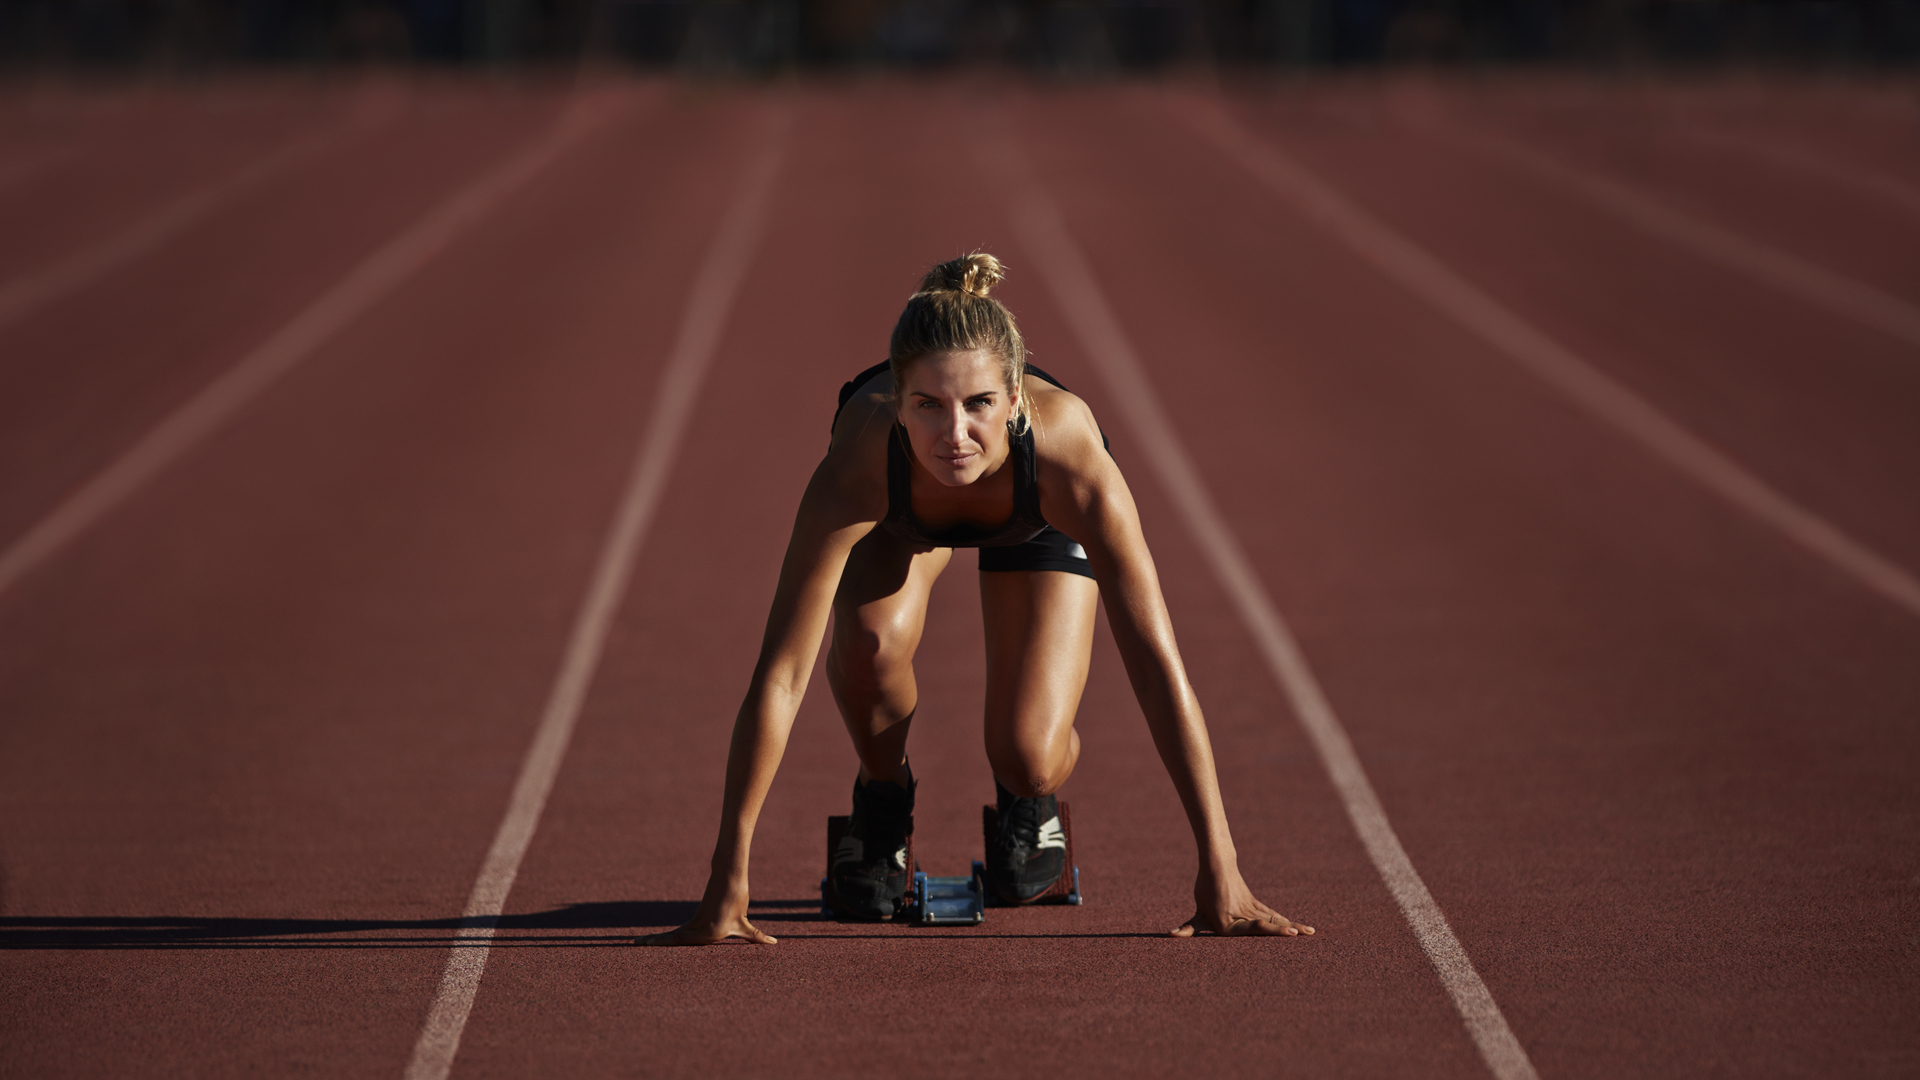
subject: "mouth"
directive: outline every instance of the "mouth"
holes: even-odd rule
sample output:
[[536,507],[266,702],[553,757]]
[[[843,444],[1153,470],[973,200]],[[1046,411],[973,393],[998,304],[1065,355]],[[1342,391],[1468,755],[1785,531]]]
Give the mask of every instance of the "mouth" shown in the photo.
[[944,454],[936,455],[937,460],[952,468],[963,468],[979,457],[979,453],[964,453],[950,455]]

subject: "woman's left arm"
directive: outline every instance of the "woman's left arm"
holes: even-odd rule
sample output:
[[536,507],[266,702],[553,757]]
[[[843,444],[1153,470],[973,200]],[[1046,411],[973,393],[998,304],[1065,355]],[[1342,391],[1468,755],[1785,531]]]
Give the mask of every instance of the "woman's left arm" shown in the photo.
[[1255,898],[1242,879],[1220,792],[1205,720],[1182,663],[1157,575],[1127,483],[1105,449],[1090,411],[1077,399],[1062,395],[1039,426],[1042,512],[1050,523],[1082,545],[1092,566],[1123,662],[1157,748],[1189,818],[1199,850],[1195,915],[1171,933],[1185,937],[1203,929],[1219,934],[1312,935],[1313,928],[1292,922]]

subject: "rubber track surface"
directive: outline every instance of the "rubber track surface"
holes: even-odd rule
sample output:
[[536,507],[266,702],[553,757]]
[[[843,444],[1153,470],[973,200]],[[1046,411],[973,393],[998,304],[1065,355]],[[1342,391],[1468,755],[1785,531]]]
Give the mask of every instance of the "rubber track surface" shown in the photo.
[[[435,992],[455,927],[527,748],[700,260],[776,109],[793,125],[775,198],[574,738],[499,928],[453,1076],[1486,1075],[1481,1060],[1263,663],[975,163],[967,140],[1001,124],[1066,215],[1212,494],[1301,640],[1407,850],[1541,1076],[1914,1076],[1920,1052],[1920,622],[1693,485],[1366,265],[1183,124],[1181,86],[1005,87],[958,78],[743,87],[627,84],[632,107],[580,142],[213,436],[0,601],[0,1076],[401,1075]],[[1244,872],[1273,906],[1320,928],[1313,940],[1165,940],[1190,909],[1193,845],[1103,625],[1079,724],[1086,750],[1070,787],[1087,907],[992,911],[984,927],[918,930],[821,922],[815,900],[824,817],[844,811],[855,764],[818,676],[755,839],[755,916],[782,944],[643,952],[632,936],[684,920],[705,880],[729,724],[750,671],[793,507],[821,450],[838,382],[880,357],[897,307],[929,262],[980,247],[1013,266],[1005,293],[1043,364],[1092,403],[1133,486],[1216,746]],[[1920,186],[1911,87],[1743,82],[1643,86],[1543,80],[1245,83],[1220,92],[1240,123],[1784,492],[1909,570],[1920,571],[1920,358],[1910,347],[1635,231],[1474,141],[1495,134],[1920,305],[1920,220],[1835,181],[1834,168]],[[221,203],[176,239],[0,331],[0,543],[9,540],[408,223],[555,122],[566,87],[426,80],[6,91],[0,121],[0,279],[34,271],[309,133],[339,129],[335,142]],[[981,628],[969,554],[939,584],[920,657],[918,852],[933,871],[962,872],[992,787],[980,747]],[[1818,157],[1827,175],[1746,154],[1728,134]]]

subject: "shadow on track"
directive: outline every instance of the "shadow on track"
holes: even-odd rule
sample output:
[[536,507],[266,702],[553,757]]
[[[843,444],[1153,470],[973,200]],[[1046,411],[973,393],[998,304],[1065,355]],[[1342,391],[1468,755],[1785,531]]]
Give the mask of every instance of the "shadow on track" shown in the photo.
[[[361,948],[447,947],[460,940],[459,931],[482,924],[456,916],[417,920],[266,918],[208,916],[44,917],[0,915],[0,950],[182,949]],[[679,926],[693,915],[698,902],[690,901],[625,901],[578,903],[542,912],[504,915],[495,922],[491,947],[626,944],[638,931]],[[817,919],[818,901],[755,901],[757,920]],[[554,934],[549,931],[619,931],[607,934]],[[519,931],[532,932],[526,937],[510,936]]]
[[[573,948],[629,945],[637,933],[680,926],[695,913],[696,900],[591,902],[499,918],[491,939],[463,938],[458,932],[480,924],[457,917],[417,920],[258,918],[209,916],[67,917],[0,916],[0,950],[88,951],[107,950],[385,949],[446,948],[464,942],[498,948]],[[818,900],[770,900],[752,902],[755,922],[831,923],[820,916]],[[998,933],[970,928],[938,928],[942,939],[1060,938],[1065,937],[1161,937],[1150,933],[1091,934]],[[901,925],[889,933],[807,933],[794,929],[780,931],[782,938],[808,940],[863,939],[925,934],[925,929]],[[564,931],[609,931],[605,933],[568,933]]]

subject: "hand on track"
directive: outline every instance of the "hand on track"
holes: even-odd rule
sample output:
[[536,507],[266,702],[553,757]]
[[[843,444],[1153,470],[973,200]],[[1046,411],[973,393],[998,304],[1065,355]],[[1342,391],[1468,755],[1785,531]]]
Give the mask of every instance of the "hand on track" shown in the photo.
[[672,931],[644,936],[636,939],[635,944],[642,946],[689,946],[714,944],[734,938],[741,938],[753,944],[773,945],[778,939],[761,931],[748,920],[743,902],[738,910],[715,917],[708,915],[704,906],[688,924]]
[[1195,887],[1196,913],[1184,923],[1170,932],[1173,937],[1190,937],[1203,930],[1219,936],[1301,936],[1315,934],[1314,927],[1296,923],[1277,913],[1253,896],[1235,869],[1217,879],[1203,871]]

